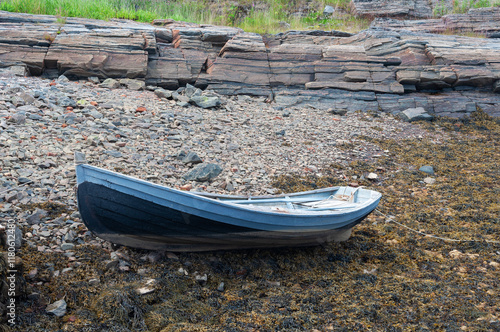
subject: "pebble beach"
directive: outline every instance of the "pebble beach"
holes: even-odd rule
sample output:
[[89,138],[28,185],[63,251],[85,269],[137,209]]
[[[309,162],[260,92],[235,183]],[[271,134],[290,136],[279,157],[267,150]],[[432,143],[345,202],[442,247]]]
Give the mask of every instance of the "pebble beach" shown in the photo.
[[[459,132],[469,123],[410,123],[378,110],[340,114],[333,109],[287,108],[260,97],[219,95],[205,91],[204,96],[217,99],[217,107],[203,108],[182,98],[185,90],[176,91],[180,97],[162,94],[152,87],[133,89],[123,86],[111,89],[91,81],[71,81],[62,76],[54,80],[32,77],[20,77],[4,73],[0,75],[0,221],[14,220],[22,234],[18,254],[23,261],[22,286],[26,294],[19,301],[16,330],[119,331],[332,331],[350,330],[383,331],[437,330],[492,331],[499,328],[498,285],[500,255],[498,244],[498,171],[487,167],[478,170],[463,164],[476,177],[454,179],[453,161],[459,157],[460,148],[450,148],[446,166],[442,165],[441,147],[481,137],[482,133],[494,139],[498,133],[498,122],[490,119],[483,132],[471,134]],[[81,221],[76,206],[74,152],[82,152],[90,164],[177,189],[239,195],[263,195],[339,183],[372,187],[386,195],[379,211],[356,229],[350,241],[313,248],[197,253],[152,252],[115,246],[92,235]],[[446,195],[432,185],[462,188],[453,181],[467,181],[471,191],[487,190],[491,194],[480,220],[465,220],[475,214],[470,207],[452,207],[441,213],[466,224],[445,223],[431,213],[438,208],[427,201],[434,195],[443,200]],[[413,234],[386,220],[393,218],[414,223],[419,213],[427,213],[419,223],[410,226],[424,234],[438,234],[480,241],[455,244]],[[189,177],[190,172],[217,164],[218,174],[203,178]],[[481,153],[493,164],[498,161],[498,140]],[[411,208],[398,201],[402,196],[412,201]],[[472,149],[470,162],[482,158]],[[431,165],[436,171],[429,172],[418,168]],[[466,153],[468,146],[465,142],[461,150]],[[405,160],[403,151],[412,155]]]

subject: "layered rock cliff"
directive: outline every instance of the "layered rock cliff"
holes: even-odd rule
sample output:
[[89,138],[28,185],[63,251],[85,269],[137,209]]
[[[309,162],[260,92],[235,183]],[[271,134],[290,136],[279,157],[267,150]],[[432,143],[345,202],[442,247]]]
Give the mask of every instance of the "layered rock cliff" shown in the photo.
[[377,25],[355,35],[334,31],[294,31],[266,36],[245,32],[237,28],[190,24],[166,20],[155,21],[152,25],[126,21],[101,21],[75,18],[59,19],[57,17],[0,12],[0,67],[25,66],[30,75],[65,75],[71,78],[135,78],[145,80],[146,84],[173,89],[188,83],[223,94],[242,94],[263,96],[284,106],[297,107],[307,105],[321,109],[344,110],[379,110],[396,113],[408,108],[423,107],[429,112],[439,115],[462,116],[480,108],[493,115],[500,115],[500,42],[496,39],[475,38],[433,34]]

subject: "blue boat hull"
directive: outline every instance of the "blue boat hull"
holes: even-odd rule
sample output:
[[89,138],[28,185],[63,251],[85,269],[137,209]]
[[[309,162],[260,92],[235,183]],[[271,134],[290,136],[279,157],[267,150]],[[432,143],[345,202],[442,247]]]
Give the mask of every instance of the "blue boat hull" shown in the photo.
[[[376,206],[368,208],[348,218],[340,214],[336,223],[332,223],[324,216],[298,216],[283,214],[260,213],[243,208],[230,206],[212,199],[163,187],[86,165],[77,165],[78,185],[77,195],[79,209],[82,219],[88,228],[99,237],[114,243],[142,249],[180,251],[198,251],[296,246],[312,246],[332,241],[345,240],[349,237],[352,227],[361,222]],[[155,194],[156,188],[161,190]]]

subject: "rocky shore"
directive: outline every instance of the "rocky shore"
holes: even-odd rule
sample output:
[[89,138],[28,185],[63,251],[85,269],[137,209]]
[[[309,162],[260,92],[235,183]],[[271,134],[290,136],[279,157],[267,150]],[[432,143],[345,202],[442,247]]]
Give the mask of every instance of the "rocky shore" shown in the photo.
[[[431,189],[437,180],[440,185],[453,182],[442,165],[434,165],[438,174],[419,172],[418,168],[434,161],[427,159],[395,160],[405,145],[412,150],[412,142],[425,142],[433,147],[450,145],[462,137],[437,124],[415,124],[383,112],[348,112],[344,114],[310,107],[285,107],[269,102],[263,97],[225,96],[188,86],[173,93],[156,87],[135,90],[137,82],[129,80],[100,83],[84,80],[71,82],[63,76],[53,80],[2,74],[0,82],[0,147],[0,217],[6,221],[13,220],[24,240],[19,242],[17,285],[17,325],[13,328],[20,331],[48,329],[89,330],[116,328],[123,330],[182,331],[249,330],[337,330],[343,327],[366,329],[421,325],[422,315],[407,297],[417,295],[424,301],[430,296],[425,273],[408,292],[401,288],[409,282],[408,252],[394,253],[401,246],[421,247],[413,236],[384,223],[388,218],[373,215],[368,223],[359,228],[349,242],[315,248],[188,254],[143,251],[118,248],[97,238],[87,231],[79,217],[74,194],[75,178],[73,151],[83,152],[91,164],[176,188],[233,194],[260,194],[299,190],[339,183],[374,187],[384,193],[383,211],[401,218],[414,208],[401,209],[398,200],[410,188],[415,193]],[[485,244],[443,245],[440,250],[429,238],[422,244],[426,249],[416,258],[421,269],[447,269],[428,262],[454,259],[456,269],[480,252],[481,281],[485,293],[472,301],[492,301],[495,296],[493,275],[498,275],[498,255]],[[382,280],[386,290],[378,290],[399,308],[379,316],[379,300],[366,297]],[[359,286],[365,287],[364,296],[350,298],[342,320],[334,318],[341,291],[344,297]],[[189,179],[189,171],[208,164],[217,164],[222,171],[213,178]],[[476,318],[487,317],[478,323],[488,329],[498,325],[497,313],[487,304]],[[443,321],[440,326],[468,327],[467,319],[460,310],[458,321]],[[400,309],[414,316],[408,325],[394,322]],[[486,239],[495,240],[494,224],[483,216],[479,224],[491,229]],[[197,96],[214,101],[215,107],[203,108],[196,104]],[[485,179],[494,187],[498,182],[498,170]],[[393,183],[402,176],[412,183],[401,188]],[[490,162],[498,161],[498,146],[495,142]],[[454,301],[456,288],[443,295]],[[432,222],[426,226],[439,232],[441,226]],[[367,248],[376,252],[367,256],[361,253]],[[476,235],[465,232],[459,235],[477,239]],[[358,322],[353,321],[352,310],[357,311]],[[442,274],[435,271],[438,285]],[[398,142],[392,147],[382,142]],[[486,157],[488,150],[478,146]]]
[[394,114],[409,108],[422,107],[429,113],[444,116],[463,117],[480,108],[490,115],[497,116],[500,103],[499,90],[500,75],[499,60],[500,44],[496,38],[477,38],[425,33],[429,32],[463,31],[486,32],[493,37],[498,26],[498,8],[487,8],[461,16],[446,16],[433,23],[410,21],[375,21],[372,28],[354,35],[338,31],[294,31],[264,36],[245,32],[237,28],[192,24],[161,19],[149,24],[116,20],[108,22],[77,18],[58,19],[53,16],[18,14],[0,12],[0,68],[9,68],[20,74],[43,75],[52,78],[64,75],[72,79],[96,78],[139,79],[150,85],[172,90],[190,84],[198,88],[230,96],[239,95],[262,96],[283,106],[311,106],[321,110],[332,108],[341,112],[360,110],[382,111]]
[[[422,330],[491,331],[499,330],[498,285],[500,265],[499,226],[500,147],[498,42],[494,39],[437,35],[379,25],[355,35],[332,31],[291,32],[270,36],[247,34],[238,29],[188,24],[166,20],[150,25],[119,21],[104,22],[79,19],[1,13],[0,20],[0,242],[4,252],[0,258],[0,328],[16,331],[394,331]],[[82,222],[76,206],[74,156],[75,151],[83,153],[90,164],[182,190],[251,195],[298,191],[336,185],[366,186],[381,192],[384,197],[377,211],[355,229],[349,241],[314,247],[198,253],[155,252],[119,247],[93,236]],[[426,16],[425,11],[415,12],[410,4],[404,15]]]

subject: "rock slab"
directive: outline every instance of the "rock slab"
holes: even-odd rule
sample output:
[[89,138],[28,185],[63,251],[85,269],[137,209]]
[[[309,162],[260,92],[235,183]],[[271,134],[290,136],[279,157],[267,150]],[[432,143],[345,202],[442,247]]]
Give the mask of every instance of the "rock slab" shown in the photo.
[[193,181],[202,182],[209,181],[213,179],[219,175],[222,171],[222,169],[219,165],[215,164],[206,163],[202,163],[195,167],[190,171],[183,176],[183,180],[184,179],[188,181]]

